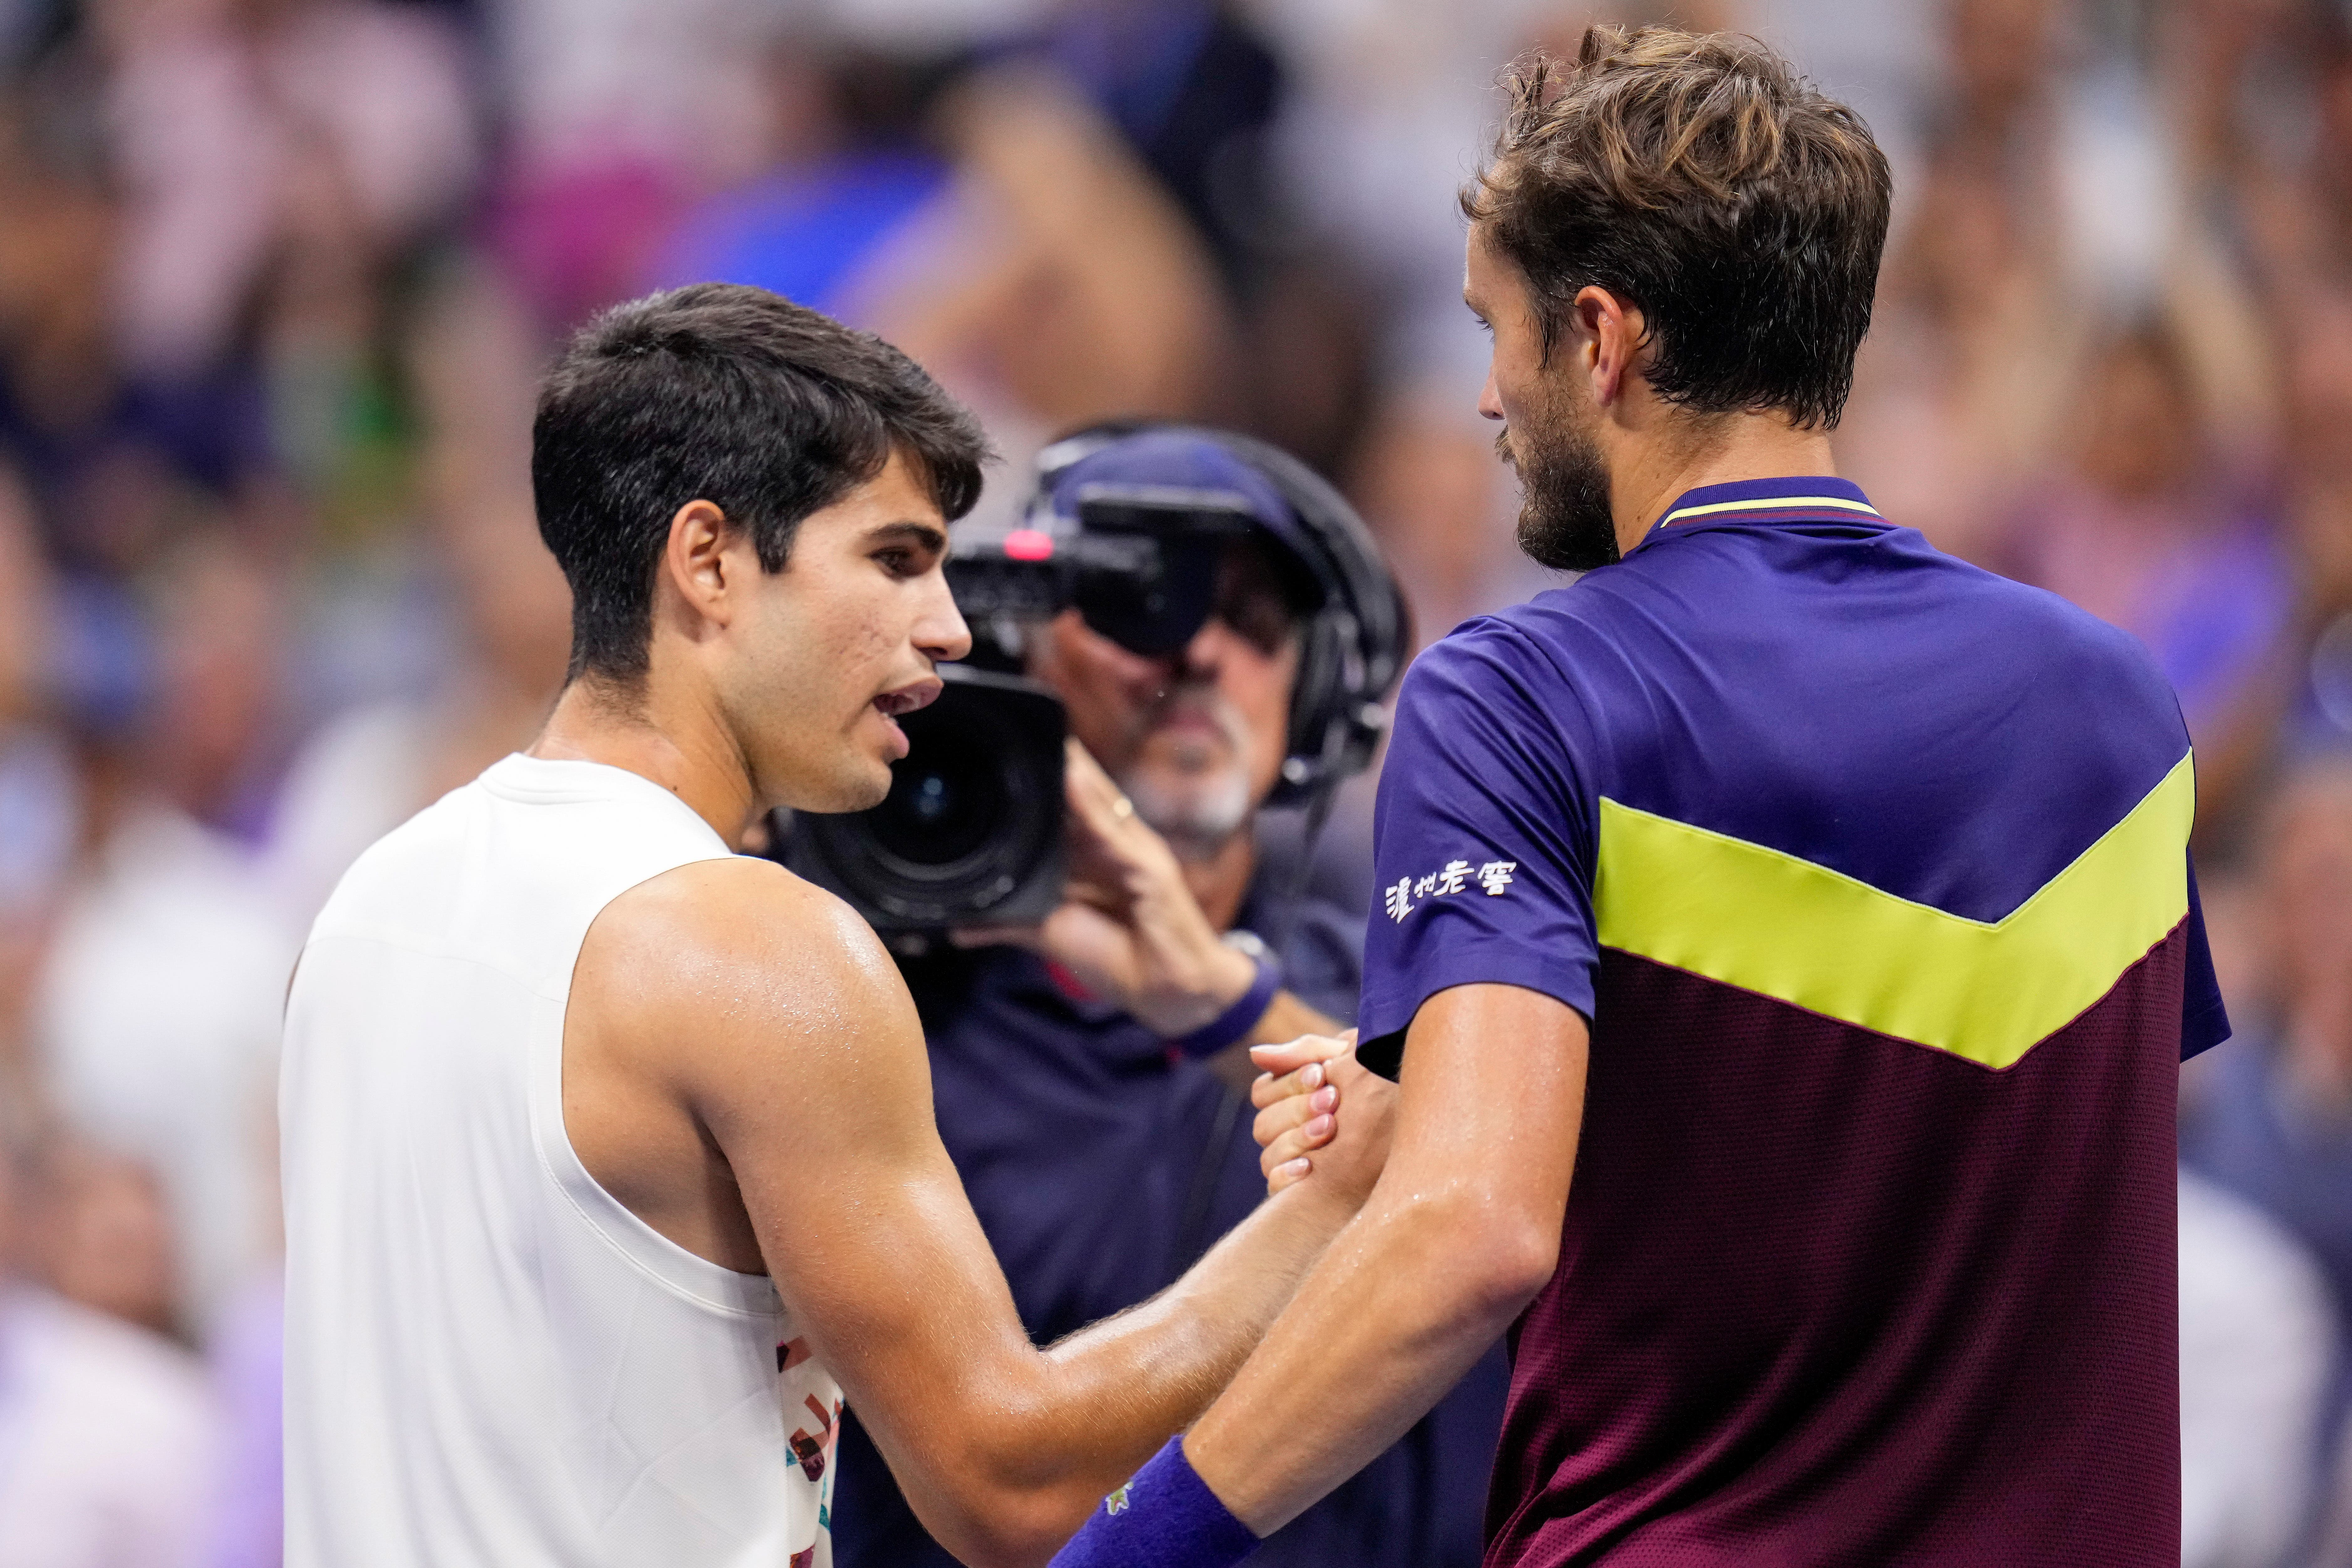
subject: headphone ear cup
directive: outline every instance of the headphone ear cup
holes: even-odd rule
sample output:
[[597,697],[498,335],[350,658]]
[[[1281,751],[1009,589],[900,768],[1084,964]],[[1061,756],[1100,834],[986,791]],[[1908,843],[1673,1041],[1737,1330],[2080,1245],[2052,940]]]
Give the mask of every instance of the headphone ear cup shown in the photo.
[[1305,797],[1319,781],[1333,723],[1344,721],[1346,634],[1339,616],[1328,610],[1317,614],[1303,630],[1298,669],[1294,682],[1287,747],[1282,779],[1271,795],[1274,805]]

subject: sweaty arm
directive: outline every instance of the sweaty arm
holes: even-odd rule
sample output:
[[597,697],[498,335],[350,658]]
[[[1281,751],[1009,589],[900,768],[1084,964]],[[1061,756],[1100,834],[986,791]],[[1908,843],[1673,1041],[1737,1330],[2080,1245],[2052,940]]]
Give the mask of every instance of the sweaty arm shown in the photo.
[[[1370,1201],[1316,1266],[1289,1310],[1184,1441],[1185,1458],[1226,1507],[1260,1537],[1280,1528],[1392,1443],[1451,1388],[1553,1275],[1582,1113],[1588,1039],[1584,1018],[1549,995],[1490,983],[1442,990],[1421,1007],[1408,1032],[1393,1151]],[[1343,1100],[1339,1117],[1343,1134],[1351,1101]]]
[[773,867],[740,859],[684,868],[628,896],[628,919],[602,938],[609,963],[636,984],[604,987],[632,1027],[662,1039],[675,1072],[666,1089],[719,1153],[782,1299],[874,1436],[922,1522],[951,1552],[971,1564],[1040,1563],[1138,1463],[1199,1413],[1237,1368],[1370,1186],[1386,1127],[1349,1127],[1315,1158],[1316,1176],[1267,1203],[1160,1297],[1042,1351],[1026,1338],[1006,1284],[934,1127],[927,1055],[914,1005],[879,942],[845,906]]

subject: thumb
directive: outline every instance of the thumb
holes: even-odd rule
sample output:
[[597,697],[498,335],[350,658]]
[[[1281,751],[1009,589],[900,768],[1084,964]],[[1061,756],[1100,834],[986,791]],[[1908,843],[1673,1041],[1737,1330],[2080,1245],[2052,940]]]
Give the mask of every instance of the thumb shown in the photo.
[[1251,1060],[1262,1071],[1280,1076],[1313,1062],[1324,1061],[1344,1054],[1354,1046],[1356,1030],[1349,1029],[1336,1037],[1307,1035],[1279,1044],[1256,1046],[1250,1048]]

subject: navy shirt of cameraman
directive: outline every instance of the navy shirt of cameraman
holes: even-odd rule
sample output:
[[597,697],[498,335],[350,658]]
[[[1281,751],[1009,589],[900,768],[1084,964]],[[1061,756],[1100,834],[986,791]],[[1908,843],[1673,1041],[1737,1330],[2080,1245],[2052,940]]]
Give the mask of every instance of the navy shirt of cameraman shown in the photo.
[[[1133,653],[1066,610],[1041,630],[1029,666],[1066,703],[1071,734],[1088,755],[1072,757],[1069,797],[1073,896],[1039,931],[904,963],[929,1043],[938,1123],[1034,1339],[1045,1343],[1155,1294],[1253,1208],[1265,1194],[1246,1097],[1247,1046],[1351,1025],[1361,975],[1362,914],[1310,893],[1291,899],[1296,878],[1263,864],[1256,820],[1286,759],[1307,573],[1271,527],[1226,544],[1212,616],[1178,652],[1157,658]],[[1485,1488],[1499,1426],[1506,1371],[1498,1350],[1393,1448],[1259,1549],[1253,1564],[1304,1567],[1474,1565],[1480,1556]],[[833,1527],[840,1568],[909,1568],[953,1562],[923,1533],[871,1443],[850,1418],[844,1426]],[[1237,489],[1266,514],[1284,504],[1261,476],[1208,443],[1162,434],[1134,437],[1120,479]],[[1232,1006],[1256,977],[1247,939],[1221,940],[1237,931],[1264,939],[1281,965],[1285,985],[1248,1035],[1215,1059],[1194,1060],[1170,1044]]]

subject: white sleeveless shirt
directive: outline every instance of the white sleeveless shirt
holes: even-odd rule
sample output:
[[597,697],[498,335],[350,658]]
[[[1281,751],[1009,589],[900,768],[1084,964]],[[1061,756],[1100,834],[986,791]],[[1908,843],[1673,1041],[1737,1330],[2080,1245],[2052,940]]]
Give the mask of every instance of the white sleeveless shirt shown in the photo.
[[287,1237],[286,1473],[289,1568],[524,1568],[696,1564],[699,1568],[821,1568],[829,1563],[830,1464],[841,1403],[836,1384],[799,1342],[769,1279],[719,1268],[659,1236],[601,1188],[575,1156],[562,1115],[562,1042],[572,971],[590,924],[612,899],[665,870],[730,853],[709,826],[663,787],[616,767],[509,756],[377,843],[347,872],[315,924],[289,996],[280,1099]]

